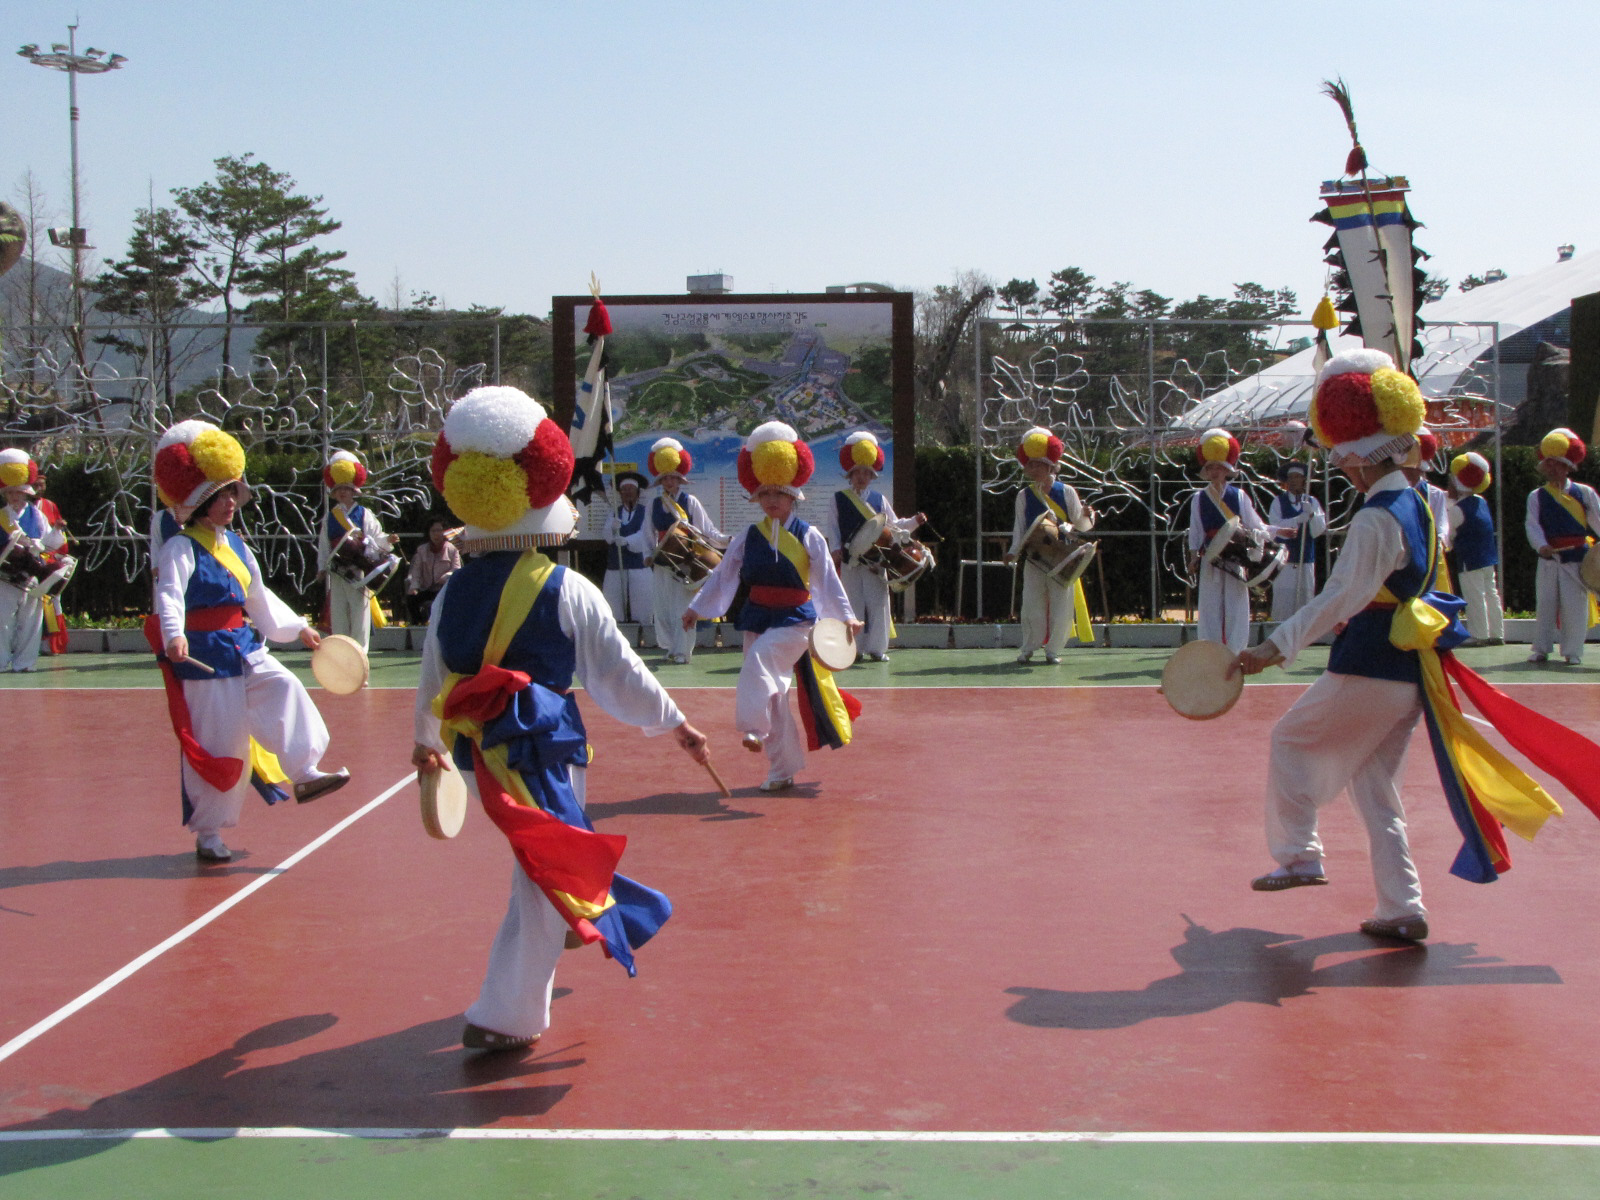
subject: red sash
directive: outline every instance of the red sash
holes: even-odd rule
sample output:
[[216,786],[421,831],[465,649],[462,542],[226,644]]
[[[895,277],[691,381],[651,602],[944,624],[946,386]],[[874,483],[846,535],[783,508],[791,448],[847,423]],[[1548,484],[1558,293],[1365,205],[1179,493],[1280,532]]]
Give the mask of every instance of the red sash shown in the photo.
[[792,588],[764,585],[751,585],[748,592],[749,599],[757,605],[768,608],[788,608],[801,606],[810,601],[810,592],[803,588]]

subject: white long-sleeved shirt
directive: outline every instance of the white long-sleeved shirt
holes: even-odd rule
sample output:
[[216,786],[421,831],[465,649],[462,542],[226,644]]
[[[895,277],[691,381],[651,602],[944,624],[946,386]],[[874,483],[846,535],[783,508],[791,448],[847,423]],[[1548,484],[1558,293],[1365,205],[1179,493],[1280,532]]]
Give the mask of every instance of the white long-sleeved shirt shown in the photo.
[[[650,737],[669,732],[684,722],[684,715],[621,634],[602,591],[571,569],[563,572],[557,609],[560,631],[574,643],[576,676],[589,696],[612,717],[642,729]],[[425,641],[414,713],[414,741],[443,754],[447,752],[432,704],[448,673],[437,641],[444,601],[461,576],[453,574],[435,602]]]
[[[648,507],[641,503],[628,507],[620,505],[609,514],[604,525],[602,535],[604,541],[647,557],[652,553],[656,539],[650,525]],[[633,535],[621,535],[620,527],[624,520],[631,518],[635,510],[643,510],[643,519],[638,530]]]
[[[1539,493],[1545,489],[1541,487],[1530,492],[1526,505],[1525,526],[1526,535],[1532,547],[1536,552],[1549,544],[1539,519]],[[1600,533],[1600,498],[1593,487],[1572,481],[1571,485],[1584,509],[1586,522],[1592,534]]]
[[[802,542],[809,559],[808,587],[818,616],[850,621],[856,618],[832,560],[826,538],[815,526],[808,526]],[[701,620],[722,616],[731,604],[738,589],[747,538],[751,536],[767,536],[761,529],[767,523],[764,517],[761,524],[750,526],[734,536],[719,565],[703,583],[689,607]]]
[[[1049,488],[1040,489],[1031,484],[1018,491],[1014,507],[1014,522],[1009,553],[1014,556],[1020,554],[1031,523],[1026,517],[1027,499],[1029,491],[1038,491],[1043,495],[1049,495]],[[1065,511],[1071,530],[1081,533],[1093,527],[1093,522],[1076,491],[1071,485],[1063,485],[1066,500]]]
[[[1325,583],[1315,596],[1276,629],[1270,639],[1290,665],[1301,650],[1366,608],[1378,594],[1390,574],[1404,566],[1410,557],[1398,522],[1386,512],[1370,505],[1362,507],[1351,521],[1343,546]],[[1373,484],[1367,495],[1410,487],[1403,474],[1396,468]]]
[[[176,536],[163,543],[158,561],[155,605],[164,645],[185,632],[185,593],[196,566],[197,545],[188,537]],[[256,556],[241,540],[243,551],[240,556],[249,573],[249,581],[244,608],[252,623],[268,640],[283,643],[295,641],[309,623],[292,610],[264,584]],[[248,658],[254,662],[266,650],[263,646]]]

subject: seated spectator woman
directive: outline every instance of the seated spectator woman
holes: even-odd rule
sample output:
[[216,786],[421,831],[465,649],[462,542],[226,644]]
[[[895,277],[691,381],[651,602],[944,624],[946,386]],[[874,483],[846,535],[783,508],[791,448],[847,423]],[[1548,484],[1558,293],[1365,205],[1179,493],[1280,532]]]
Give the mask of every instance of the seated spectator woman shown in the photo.
[[426,625],[435,599],[448,576],[461,566],[460,554],[455,544],[446,539],[446,522],[436,518],[430,522],[427,531],[427,539],[413,555],[407,577],[406,600],[410,622],[415,625]]

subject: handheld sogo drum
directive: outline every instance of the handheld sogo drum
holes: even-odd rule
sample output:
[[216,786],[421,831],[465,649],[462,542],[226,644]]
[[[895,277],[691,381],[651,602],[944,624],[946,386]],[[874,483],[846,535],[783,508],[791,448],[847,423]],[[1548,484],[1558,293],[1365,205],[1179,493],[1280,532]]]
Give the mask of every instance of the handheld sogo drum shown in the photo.
[[1580,573],[1583,583],[1592,592],[1600,594],[1600,543],[1589,548],[1580,564]]
[[418,773],[421,818],[425,831],[434,839],[447,840],[455,837],[463,826],[468,806],[468,793],[462,774],[452,763],[450,769]]
[[45,551],[23,533],[7,534],[0,532],[4,540],[0,547],[0,579],[26,593],[29,599],[37,599],[61,589],[74,573],[77,563],[73,557]]
[[373,546],[360,528],[353,527],[347,531],[334,548],[330,564],[333,571],[348,580],[374,591],[379,590],[402,564],[402,560],[386,546]]
[[934,567],[935,559],[931,549],[904,531],[890,527],[882,514],[875,514],[864,521],[863,526],[849,542],[848,549],[851,560],[885,576],[891,590],[901,592]]
[[1160,691],[1175,712],[1189,719],[1206,720],[1220,716],[1233,707],[1242,692],[1244,680],[1242,672],[1233,671],[1238,656],[1223,643],[1201,640],[1184,644],[1169,658],[1163,670]]
[[1281,570],[1287,560],[1287,548],[1264,530],[1243,529],[1236,517],[1227,520],[1203,551],[1203,561],[1242,580],[1249,587],[1262,586]]
[[1062,586],[1070,586],[1083,574],[1096,552],[1095,544],[1060,525],[1050,513],[1041,513],[1030,526],[1023,540],[1023,555],[1043,571],[1052,582]]
[[697,585],[710,575],[721,562],[722,555],[708,539],[692,526],[678,520],[664,535],[654,554],[657,563],[667,567],[678,580],[687,585]]
[[819,618],[813,626],[810,636],[810,653],[830,671],[842,671],[847,669],[855,662],[857,654],[855,643],[845,622],[834,618]]
[[323,638],[311,657],[311,669],[318,682],[325,690],[338,695],[349,695],[361,690],[368,682],[370,671],[367,655],[356,641],[348,636],[336,634]]

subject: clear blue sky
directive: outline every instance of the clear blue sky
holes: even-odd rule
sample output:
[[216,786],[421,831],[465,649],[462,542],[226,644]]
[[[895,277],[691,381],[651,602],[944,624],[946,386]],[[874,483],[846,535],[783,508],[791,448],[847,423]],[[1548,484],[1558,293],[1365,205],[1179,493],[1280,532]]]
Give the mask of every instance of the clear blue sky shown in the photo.
[[0,196],[31,169],[63,215],[69,198],[66,79],[12,54],[21,43],[59,41],[77,16],[80,42],[129,56],[122,71],[80,81],[85,221],[102,255],[121,254],[134,209],[210,177],[213,158],[250,151],[325,199],[363,290],[387,302],[394,286],[542,314],[552,294],[582,292],[592,268],[610,293],[681,293],[686,274],[723,270],[741,291],[806,291],[862,279],[924,289],[973,268],[1002,281],[1071,265],[1181,298],[1248,280],[1296,289],[1307,312],[1322,288],[1316,185],[1340,172],[1348,143],[1336,106],[1318,94],[1323,77],[1345,76],[1374,168],[1409,174],[1432,269],[1454,279],[1498,265],[1514,275],[1553,261],[1558,243],[1600,249],[1600,188],[1592,133],[1600,5],[1571,2],[1212,3],[852,0],[519,1],[459,0],[8,0],[0,11],[0,92],[6,113]]

